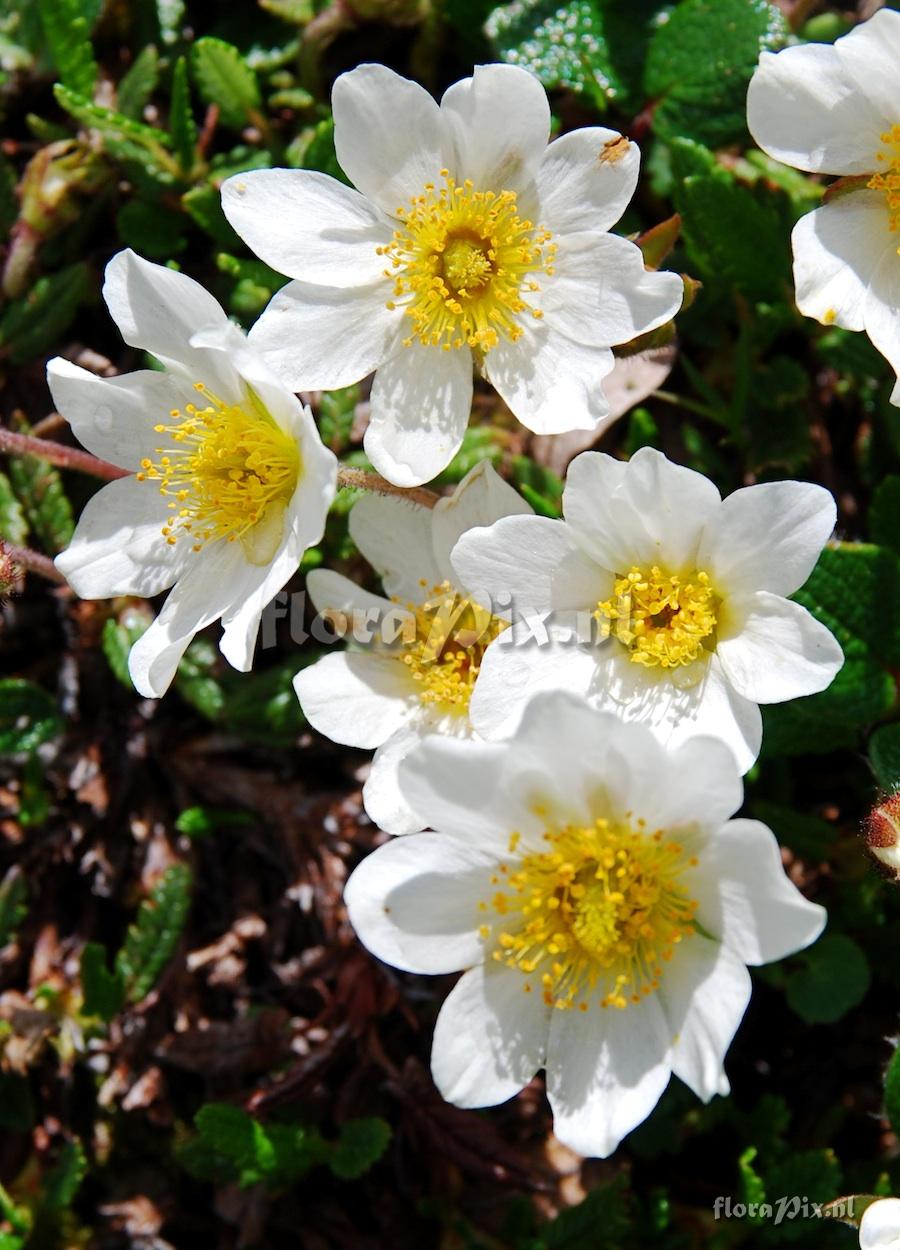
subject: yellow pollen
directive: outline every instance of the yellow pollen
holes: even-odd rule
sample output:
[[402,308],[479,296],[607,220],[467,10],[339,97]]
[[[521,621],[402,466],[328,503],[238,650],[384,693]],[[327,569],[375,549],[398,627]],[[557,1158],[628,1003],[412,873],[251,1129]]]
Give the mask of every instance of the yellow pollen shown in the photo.
[[476,191],[470,179],[459,184],[443,169],[443,187],[428,184],[421,195],[411,198],[410,207],[396,210],[403,226],[394,233],[391,243],[376,250],[390,262],[384,272],[394,288],[387,308],[402,307],[413,323],[411,334],[404,342],[407,347],[415,341],[449,350],[466,346],[486,352],[504,338],[514,341],[522,335],[519,319],[524,314],[540,320],[542,313],[525,298],[540,289],[535,275],[552,275],[555,249],[550,232],[519,216],[515,191]]
[[613,598],[598,605],[595,615],[628,648],[631,661],[650,667],[674,668],[691,664],[707,649],[713,647],[719,605],[706,572],[696,571],[684,578],[665,575],[656,565],[648,571],[635,567],[615,581]]
[[422,703],[432,705],[442,713],[462,716],[468,713],[469,702],[486,648],[509,624],[472,601],[457,595],[447,581],[431,588],[431,598],[421,605],[406,605],[415,618],[415,639],[405,645],[402,658],[418,688],[417,693]]
[[492,959],[529,975],[538,973],[545,1003],[555,1008],[587,1010],[591,1004],[622,1009],[655,992],[676,945],[695,932],[696,901],[692,900],[680,878],[694,864],[681,845],[658,829],[655,834],[601,818],[589,826],[569,826],[546,835],[548,851],[523,851],[506,873],[503,891],[498,891],[489,902],[498,917],[492,930],[484,923],[479,932],[490,945]]
[[878,151],[877,158],[883,168],[870,179],[867,185],[870,189],[883,191],[886,196],[889,213],[889,227],[892,232],[900,231],[900,125],[895,125],[879,137],[887,150]]
[[172,424],[161,423],[154,427],[157,433],[168,435],[172,445],[156,448],[158,460],[144,459],[137,479],[158,482],[160,493],[168,498],[171,515],[161,531],[172,546],[181,535],[187,536],[196,552],[207,543],[224,538],[231,542],[243,538],[276,506],[284,508],[295,489],[301,466],[297,443],[276,424],[251,390],[244,405],[227,405],[199,382],[194,387],[208,404],[202,410],[188,403],[183,411],[171,410]]

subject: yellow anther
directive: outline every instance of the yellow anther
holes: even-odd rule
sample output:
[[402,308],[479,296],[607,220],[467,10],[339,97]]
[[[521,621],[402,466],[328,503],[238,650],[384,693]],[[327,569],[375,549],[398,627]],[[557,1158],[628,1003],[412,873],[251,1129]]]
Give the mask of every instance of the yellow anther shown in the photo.
[[879,172],[873,175],[867,185],[871,189],[881,191],[886,195],[889,215],[889,227],[892,232],[900,231],[900,125],[895,125],[879,137],[885,148],[877,153],[877,159],[880,167]]
[[674,668],[691,664],[712,644],[717,626],[718,601],[706,572],[696,571],[685,577],[667,575],[656,565],[648,570],[634,567],[626,574],[616,578],[613,598],[598,605],[595,615],[628,648],[631,661],[649,667]]

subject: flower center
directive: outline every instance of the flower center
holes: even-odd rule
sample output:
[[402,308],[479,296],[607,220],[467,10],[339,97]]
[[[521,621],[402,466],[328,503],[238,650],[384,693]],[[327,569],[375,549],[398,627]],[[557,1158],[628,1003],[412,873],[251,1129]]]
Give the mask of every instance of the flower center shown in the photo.
[[878,152],[877,158],[883,169],[872,176],[867,185],[871,189],[883,191],[886,195],[889,212],[889,227],[892,232],[900,230],[900,125],[894,125],[891,129],[880,136],[881,142],[885,145],[887,150]]
[[648,571],[634,567],[625,575],[616,578],[613,598],[598,605],[595,615],[598,620],[609,623],[607,628],[628,648],[631,661],[650,667],[673,668],[693,663],[709,645],[717,626],[718,601],[711,587],[708,573],[695,571],[686,579],[664,575],[656,565]]
[[404,647],[403,659],[418,687],[418,697],[423,704],[432,705],[445,714],[463,716],[467,714],[471,695],[486,647],[506,628],[507,623],[472,601],[457,595],[448,582],[431,588],[432,598],[420,605],[406,605],[415,616],[416,639]]
[[172,514],[161,530],[171,546],[183,534],[189,537],[196,552],[209,542],[224,538],[231,542],[243,538],[277,506],[279,515],[294,493],[300,470],[300,457],[296,441],[278,427],[251,391],[247,407],[225,404],[199,382],[194,387],[208,403],[202,410],[188,403],[183,411],[171,410],[172,424],[157,424],[154,431],[171,436],[171,445],[157,448],[158,460],[144,459],[137,479],[158,481],[160,493],[171,500],[167,505]]
[[551,233],[518,216],[516,192],[476,191],[471,180],[458,185],[446,169],[441,171],[444,187],[427,184],[422,195],[411,198],[410,207],[396,210],[403,226],[378,253],[388,258],[391,266],[383,272],[393,283],[393,299],[386,304],[390,310],[402,305],[414,326],[404,346],[416,341],[448,350],[467,346],[487,351],[503,337],[514,341],[523,334],[517,318],[524,312],[539,320],[543,313],[529,304],[524,296],[539,290],[535,274],[552,275],[555,250]]
[[[538,976],[545,1003],[556,1008],[588,1010],[592,1001],[622,1009],[654,992],[676,945],[695,930],[696,901],[690,899],[679,877],[698,862],[679,843],[658,830],[650,834],[639,820],[636,827],[600,818],[589,827],[571,826],[544,835],[548,850],[521,854],[516,865],[500,864],[490,883],[499,887],[491,901],[478,904],[482,912],[494,911],[502,919],[480,926],[481,937],[493,943],[492,958],[524,973],[526,993],[532,990],[531,974]],[[520,839],[517,833],[510,836],[510,854],[516,853]]]

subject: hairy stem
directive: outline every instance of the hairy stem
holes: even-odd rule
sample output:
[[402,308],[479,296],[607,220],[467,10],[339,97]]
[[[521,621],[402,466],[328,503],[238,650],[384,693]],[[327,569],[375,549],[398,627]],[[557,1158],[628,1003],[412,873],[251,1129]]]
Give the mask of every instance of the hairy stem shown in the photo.
[[441,496],[426,488],[422,487],[404,488],[394,485],[378,474],[341,466],[338,470],[338,487],[361,489],[375,493],[403,498],[427,508],[433,508]]
[[109,481],[128,476],[128,471],[98,458],[86,452],[47,440],[19,433],[0,427],[0,451],[13,455],[32,455],[60,467],[76,469],[86,473]]
[[29,548],[18,547],[8,543],[2,542],[0,546],[4,558],[12,563],[14,567],[39,574],[45,578],[60,585],[67,585],[67,581],[63,575],[56,567],[50,558]]

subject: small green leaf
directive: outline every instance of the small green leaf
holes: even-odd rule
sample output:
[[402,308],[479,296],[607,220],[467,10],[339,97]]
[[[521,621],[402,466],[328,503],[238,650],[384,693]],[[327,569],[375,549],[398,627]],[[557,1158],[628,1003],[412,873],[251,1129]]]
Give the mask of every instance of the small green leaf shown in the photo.
[[276,1153],[263,1125],[239,1107],[222,1103],[210,1103],[201,1108],[194,1121],[199,1135],[177,1150],[177,1157],[183,1167],[197,1177],[210,1180],[237,1180],[243,1187],[259,1183],[273,1170],[277,1161]]
[[146,174],[163,183],[170,183],[173,179],[173,160],[168,150],[169,138],[166,132],[132,119],[116,111],[94,104],[84,96],[68,89],[63,84],[55,84],[54,93],[61,107],[83,126],[99,133],[107,151],[118,160],[137,163]]
[[21,364],[44,354],[66,330],[74,318],[78,307],[92,297],[92,284],[87,265],[83,262],[77,262],[54,273],[39,277],[24,298],[10,302],[0,318],[0,349],[15,364]]
[[116,94],[116,102],[120,114],[133,120],[139,120],[157,85],[159,76],[159,57],[155,46],[151,44],[144,47],[119,83]]
[[900,722],[895,722],[878,728],[872,735],[869,741],[869,758],[879,784],[886,790],[892,792],[900,787]]
[[253,818],[249,813],[227,809],[218,809],[196,806],[182,810],[175,822],[175,829],[191,838],[200,839],[208,836],[220,828],[239,827],[253,824]]
[[629,1231],[628,1209],[630,1201],[627,1180],[623,1173],[610,1182],[590,1190],[580,1204],[562,1210],[552,1222],[541,1229],[541,1241],[546,1250],[586,1250],[587,1246],[597,1245],[598,1233],[602,1228],[602,1244],[612,1246]]
[[120,973],[109,969],[105,947],[96,943],[86,943],[81,958],[81,979],[83,998],[83,1015],[97,1016],[108,1024],[122,1009],[125,995],[124,981]]
[[38,7],[49,51],[63,84],[87,97],[91,95],[96,84],[98,70],[89,37],[89,24],[82,11],[80,0],[38,0]]
[[[842,1172],[834,1153],[829,1149],[794,1152],[766,1170],[767,1192],[775,1198],[787,1199],[788,1204],[782,1208],[784,1217],[777,1229],[777,1240],[789,1241],[809,1239],[810,1223],[823,1223],[819,1220],[811,1221],[803,1218],[803,1204],[807,1203],[806,1210],[811,1212],[813,1204],[824,1204],[841,1191]],[[812,1244],[824,1244],[814,1235]]]
[[867,993],[871,978],[865,954],[853,940],[842,934],[828,934],[795,958],[802,965],[788,976],[786,987],[788,1005],[808,1024],[824,1024],[836,1022],[860,1003]]
[[0,538],[16,546],[21,546],[26,542],[28,534],[28,524],[21,504],[14,492],[10,481],[6,474],[0,471]]
[[344,183],[349,184],[346,175],[338,163],[334,143],[334,119],[327,118],[310,127],[305,127],[289,146],[285,154],[286,161],[291,167],[318,171],[329,175]]
[[225,694],[221,682],[213,675],[219,659],[216,650],[205,639],[195,639],[187,649],[176,673],[175,686],[179,694],[208,720],[215,721],[219,719],[225,706]]
[[53,697],[43,689],[21,678],[0,679],[0,756],[27,753],[59,736],[64,727]]
[[272,746],[291,746],[305,727],[306,721],[294,691],[292,682],[298,667],[298,660],[291,659],[271,668],[260,670],[233,681],[231,674],[225,683],[225,700],[221,718],[229,729],[246,740]]
[[183,56],[177,60],[173,73],[170,112],[170,128],[174,150],[180,166],[184,171],[190,171],[195,163],[198,133],[191,102],[186,60]]
[[[748,1204],[752,1203],[761,1204],[765,1202],[765,1184],[762,1178],[753,1166],[758,1154],[758,1150],[754,1145],[745,1149],[738,1159],[738,1166],[741,1184],[742,1200]],[[759,1216],[751,1217],[751,1222],[758,1224],[762,1222]]]
[[358,402],[360,398],[360,393],[358,383],[341,389],[322,393],[318,414],[319,431],[323,442],[333,451],[339,455],[349,445]]
[[261,102],[256,76],[245,63],[239,50],[232,44],[214,37],[207,36],[197,40],[191,50],[191,66],[194,78],[204,102],[218,106],[222,123],[239,130],[253,121],[252,115],[259,110]]
[[41,1217],[50,1215],[57,1216],[68,1211],[82,1182],[86,1176],[88,1168],[85,1154],[80,1142],[76,1139],[66,1143],[61,1152],[59,1160],[56,1166],[46,1179],[42,1199]]
[[27,916],[28,887],[24,875],[18,865],[13,865],[6,873],[0,885],[0,949],[13,941],[20,926]]
[[177,863],[170,866],[140,908],[135,922],[129,927],[124,945],[116,959],[116,974],[124,984],[127,1001],[137,1003],[147,996],[162,971],[173,955],[181,935],[191,903],[192,874],[187,864]]
[[125,610],[118,619],[110,618],[104,624],[101,637],[102,648],[112,671],[119,681],[129,689],[133,688],[128,668],[128,660],[131,648],[147,629],[152,621],[152,616],[148,609],[141,607],[132,607]]
[[350,1180],[355,1179],[367,1172],[382,1156],[390,1140],[391,1134],[390,1126],[381,1118],[354,1119],[342,1125],[338,1141],[333,1145],[328,1162],[332,1172],[341,1179]]
[[184,216],[160,204],[134,199],[123,205],[116,215],[116,227],[123,243],[144,255],[161,260],[171,259],[187,246],[184,231],[186,224]]
[[240,240],[227,220],[221,206],[221,197],[218,188],[208,183],[202,183],[192,188],[181,197],[181,203],[188,215],[208,234],[219,247],[234,249],[240,246]]

